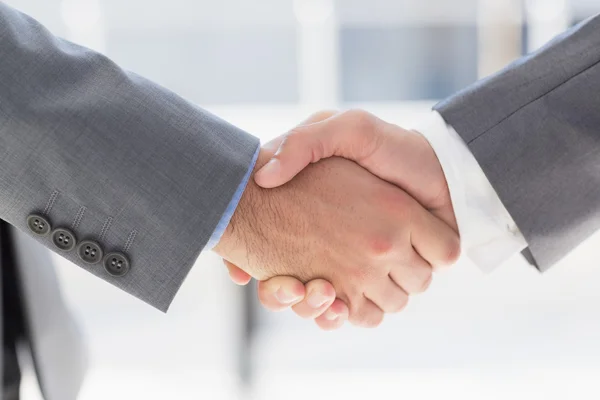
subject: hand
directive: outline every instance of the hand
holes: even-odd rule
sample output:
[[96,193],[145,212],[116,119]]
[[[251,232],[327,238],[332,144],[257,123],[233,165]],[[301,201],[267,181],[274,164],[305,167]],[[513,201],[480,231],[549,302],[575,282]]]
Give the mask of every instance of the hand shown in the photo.
[[[392,185],[376,178],[352,162],[334,158],[308,167],[291,182],[280,188],[265,190],[250,182],[226,231],[215,250],[226,259],[256,278],[263,279],[278,275],[294,276],[304,282],[319,277],[330,281],[335,287],[338,297],[349,305],[351,322],[369,326],[378,325],[385,312],[399,311],[407,303],[407,294],[422,291],[428,284],[431,277],[431,266],[452,262],[458,251],[458,238],[450,228],[427,212],[412,198]],[[263,151],[256,168],[263,165],[273,154]]]
[[[348,318],[348,307],[344,302],[336,298],[335,290],[330,283],[322,279],[314,279],[304,284],[295,278],[287,276],[277,276],[264,281],[258,281],[257,288],[258,298],[264,308],[270,311],[281,311],[291,307],[296,314],[303,318],[314,319],[319,328],[323,330],[334,330],[340,328]],[[223,260],[233,282],[239,285],[248,285],[252,277],[241,269],[227,261]],[[337,112],[329,111],[321,111],[311,115],[307,119],[300,123],[300,126],[319,122],[332,116]]]
[[[308,164],[333,155],[350,158],[366,168],[391,182],[409,189],[415,188],[413,195],[436,215],[457,230],[456,223],[445,178],[433,150],[421,135],[386,123],[363,111],[356,110],[348,112],[324,111],[315,114],[316,118],[312,118],[289,133],[280,137],[269,143],[265,147],[277,150],[272,162],[256,174],[256,182],[266,188],[278,186],[287,182]],[[403,174],[402,170],[423,171],[423,163],[431,185],[416,187],[410,182],[412,174]],[[275,285],[282,290],[289,290],[293,287],[299,288],[300,281],[289,278]],[[408,162],[401,170],[397,164],[396,158]],[[353,126],[365,126],[370,129],[352,129]],[[415,146],[421,150],[414,151]]]
[[453,228],[458,231],[446,180],[436,155],[426,139],[418,132],[406,130],[382,120],[362,110],[351,110],[343,113],[327,112],[318,122],[298,126],[287,134],[276,139],[264,147],[276,147],[276,155],[255,176],[256,183],[265,188],[277,187],[289,181],[309,164],[331,156],[340,156],[354,161],[375,175],[405,190],[422,205]]
[[[314,319],[317,325],[324,330],[332,330],[340,328],[348,318],[348,308],[340,299],[336,299],[335,289],[330,283],[322,279],[315,279],[310,281],[305,285],[295,278],[288,276],[277,276],[264,281],[258,281],[257,291],[260,302],[269,311],[281,311],[291,307],[296,314],[304,318]],[[229,262],[224,260],[233,281],[241,285],[248,284],[252,277]]]

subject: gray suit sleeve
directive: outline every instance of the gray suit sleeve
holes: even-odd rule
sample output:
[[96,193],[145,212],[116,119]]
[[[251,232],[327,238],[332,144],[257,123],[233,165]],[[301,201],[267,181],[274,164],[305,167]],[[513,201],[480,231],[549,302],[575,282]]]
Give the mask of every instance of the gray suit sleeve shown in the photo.
[[[142,77],[124,71],[104,56],[53,36],[34,20],[0,3],[0,218],[29,233],[39,241],[79,266],[161,310],[166,310],[214,229],[250,165],[258,144],[258,140]],[[130,260],[130,268],[124,276],[113,276],[105,265],[111,260],[99,258],[92,265],[84,262],[77,247],[68,251],[60,251],[52,239],[52,231],[41,237],[28,229],[27,215],[40,214],[55,228],[67,228],[73,232],[79,244],[88,239],[98,243],[104,255],[118,251]]]
[[582,23],[554,40],[542,49],[517,61],[497,74],[481,81],[434,107],[466,142],[527,241],[531,254],[540,270],[546,270],[600,228],[600,15]]

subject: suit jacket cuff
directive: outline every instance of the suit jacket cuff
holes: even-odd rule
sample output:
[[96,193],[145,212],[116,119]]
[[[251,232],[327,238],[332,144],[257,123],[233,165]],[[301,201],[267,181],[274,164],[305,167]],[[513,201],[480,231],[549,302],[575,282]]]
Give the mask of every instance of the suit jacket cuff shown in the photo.
[[442,117],[438,112],[434,111],[416,129],[429,141],[437,156],[446,177],[461,238],[462,254],[484,272],[489,272],[526,247],[526,242],[479,165],[467,146],[458,134]]
[[238,187],[216,227],[209,240],[204,250],[211,250],[217,245],[225,231],[235,211],[244,192],[253,170],[260,152],[260,147],[257,149],[245,175]]

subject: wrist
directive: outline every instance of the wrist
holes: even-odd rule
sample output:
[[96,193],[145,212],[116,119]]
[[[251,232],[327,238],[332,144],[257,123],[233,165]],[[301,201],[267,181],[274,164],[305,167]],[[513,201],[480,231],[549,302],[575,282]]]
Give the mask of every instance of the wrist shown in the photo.
[[270,154],[266,154],[266,150],[260,149],[257,160],[242,196],[224,232],[219,241],[213,249],[217,254],[226,259],[232,261],[237,258],[238,254],[246,249],[260,227],[260,220],[257,216],[258,210],[257,208],[269,200],[266,191],[258,186],[253,179],[255,172],[259,170],[270,158]]
[[442,118],[435,115],[430,121],[419,129],[413,129],[412,131],[422,144],[423,151],[421,157],[425,160],[431,160],[426,162],[431,165],[430,170],[431,182],[440,182],[435,186],[436,190],[432,191],[432,197],[428,203],[428,209],[445,222],[458,233],[458,226],[454,209],[454,201],[450,189],[449,178],[454,170],[453,163],[448,163],[448,158],[453,152],[453,148],[448,128]]

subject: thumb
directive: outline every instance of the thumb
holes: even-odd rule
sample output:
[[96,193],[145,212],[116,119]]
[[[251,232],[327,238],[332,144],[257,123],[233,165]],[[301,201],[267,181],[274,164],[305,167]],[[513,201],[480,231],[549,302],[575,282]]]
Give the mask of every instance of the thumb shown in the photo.
[[239,285],[246,285],[251,281],[251,276],[241,269],[233,264],[226,260],[223,261],[229,272],[230,277],[233,282]]
[[277,151],[270,161],[261,168],[255,175],[255,183],[264,188],[271,188],[279,186],[289,181],[310,163],[314,163],[322,159],[336,155],[353,160],[364,166],[360,161],[374,153],[381,144],[383,136],[381,128],[383,122],[376,117],[366,112],[359,110],[351,110],[334,115],[327,119],[308,125],[299,126],[285,136]]
[[333,110],[323,110],[310,116],[289,133],[281,136],[266,144],[263,148],[271,150],[277,149],[273,158],[258,171],[255,175],[255,182],[260,186],[267,188],[271,188],[279,186],[287,182],[303,169],[311,162],[315,162],[325,156],[318,157],[314,160],[315,154],[314,149],[318,150],[321,145],[323,126],[322,122],[326,121],[339,113]]
[[305,131],[300,134],[295,132],[286,136],[277,150],[274,156],[256,173],[254,178],[256,183],[263,188],[271,188],[279,186],[289,181],[307,166],[310,162],[315,162],[322,158],[318,152],[322,145],[320,142],[324,139],[312,134],[315,125],[310,127],[310,131]]

